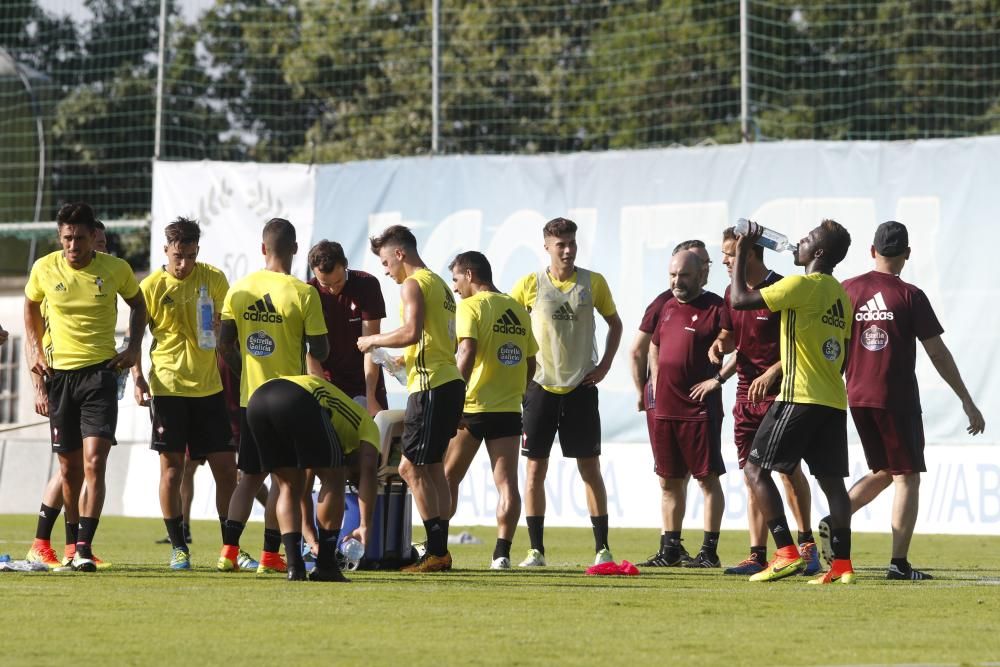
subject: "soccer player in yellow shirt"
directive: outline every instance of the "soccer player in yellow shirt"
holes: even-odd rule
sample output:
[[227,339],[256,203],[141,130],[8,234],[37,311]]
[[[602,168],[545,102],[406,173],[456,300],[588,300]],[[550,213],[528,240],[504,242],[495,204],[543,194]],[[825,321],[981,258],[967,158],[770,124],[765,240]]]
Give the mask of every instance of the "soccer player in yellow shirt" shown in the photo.
[[[36,390],[36,406],[49,416],[52,447],[60,462],[64,508],[68,522],[78,523],[75,552],[71,564],[74,570],[89,572],[96,570],[91,546],[100,518],[106,492],[104,474],[117,423],[117,373],[124,372],[138,360],[147,310],[134,275],[127,262],[95,251],[95,215],[89,203],[65,204],[57,214],[58,233],[62,249],[39,259],[32,268],[25,290],[25,317],[26,347],[32,371],[45,381]],[[115,351],[116,297],[120,294],[130,308],[128,346],[121,352]],[[89,493],[81,499],[81,487],[85,482]],[[47,303],[44,320],[40,309],[43,299]],[[43,347],[43,337],[47,331],[48,344]]]
[[452,502],[450,517],[457,511],[458,489],[484,439],[486,444],[498,493],[497,511],[498,536],[490,569],[509,569],[511,543],[520,516],[521,500],[518,488],[518,445],[522,430],[521,405],[528,379],[534,373],[537,348],[527,311],[511,297],[500,292],[493,283],[491,266],[483,254],[473,250],[458,254],[449,267],[452,272],[454,291],[462,298],[457,310],[458,368],[467,385],[463,418],[457,433],[450,443],[445,458],[445,474],[449,484]]
[[[221,270],[198,261],[200,229],[196,222],[180,217],[165,227],[165,246],[166,264],[155,270],[140,283],[149,316],[149,326],[153,341],[150,351],[149,383],[143,373],[141,360],[132,368],[136,403],[151,406],[152,427],[151,448],[160,454],[159,500],[172,551],[169,567],[176,570],[190,569],[190,554],[184,534],[181,489],[187,450],[194,459],[207,459],[216,482],[216,503],[220,524],[224,528],[229,501],[236,486],[236,467],[222,384],[216,360],[215,341],[200,341],[202,325],[217,331],[220,310],[228,288],[228,282]],[[199,298],[206,296],[212,304],[211,313],[198,314]],[[202,324],[200,317],[212,317]]]
[[378,347],[405,347],[404,357],[408,376],[408,395],[403,436],[403,456],[398,471],[410,487],[415,504],[427,530],[427,550],[418,562],[406,568],[404,572],[418,573],[451,570],[452,559],[447,547],[448,517],[451,507],[451,497],[444,471],[443,458],[449,442],[455,434],[465,400],[465,384],[456,364],[455,299],[443,279],[428,269],[418,253],[416,239],[407,227],[396,225],[388,228],[379,236],[370,239],[372,252],[379,257],[386,274],[401,285],[401,314],[402,326],[391,332],[359,337],[357,342],[358,350],[367,353]]

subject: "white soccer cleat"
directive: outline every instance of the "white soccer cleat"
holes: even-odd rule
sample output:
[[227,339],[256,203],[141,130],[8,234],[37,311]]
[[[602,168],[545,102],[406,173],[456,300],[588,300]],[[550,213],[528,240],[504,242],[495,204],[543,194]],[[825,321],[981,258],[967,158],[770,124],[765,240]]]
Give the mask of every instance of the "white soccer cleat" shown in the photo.
[[519,567],[542,567],[546,565],[544,555],[540,550],[534,549],[529,549],[527,556],[519,565]]
[[507,570],[511,569],[511,564],[509,558],[505,557],[498,557],[491,562],[490,569],[493,570]]
[[610,562],[615,562],[612,554],[608,548],[603,548],[597,552],[595,556],[594,565],[598,565]]

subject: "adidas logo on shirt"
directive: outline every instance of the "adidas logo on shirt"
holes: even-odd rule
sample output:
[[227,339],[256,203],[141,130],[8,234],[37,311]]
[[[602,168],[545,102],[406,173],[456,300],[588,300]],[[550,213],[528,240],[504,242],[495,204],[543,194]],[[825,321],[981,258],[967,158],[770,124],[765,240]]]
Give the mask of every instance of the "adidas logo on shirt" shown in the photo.
[[880,291],[878,292],[863,305],[859,307],[855,317],[855,321],[864,321],[883,320],[890,321],[894,319],[894,313],[888,308]]
[[500,319],[499,317],[493,326],[493,331],[498,333],[522,335],[526,335],[527,331],[511,309],[507,309]]
[[248,306],[247,309],[243,314],[243,319],[254,322],[263,322],[281,324],[283,321],[283,317],[277,313],[272,301],[270,294],[265,294],[263,298]]
[[842,329],[845,329],[846,325],[844,318],[845,314],[841,300],[839,298],[837,302],[828,309],[821,319],[823,323]]
[[62,282],[60,282],[55,286],[54,291],[57,292],[65,292],[68,290]]
[[167,295],[163,298],[162,303],[164,305],[172,305],[174,304],[174,300],[168,295]]
[[575,313],[570,306],[568,302],[564,302],[552,315],[553,320],[575,321],[577,317]]

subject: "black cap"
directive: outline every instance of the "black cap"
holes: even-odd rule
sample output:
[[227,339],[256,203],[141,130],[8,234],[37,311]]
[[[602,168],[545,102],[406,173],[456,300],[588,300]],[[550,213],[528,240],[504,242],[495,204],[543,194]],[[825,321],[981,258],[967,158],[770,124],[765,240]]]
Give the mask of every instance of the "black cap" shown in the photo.
[[902,223],[894,221],[888,221],[879,225],[875,233],[873,244],[878,254],[887,257],[895,257],[904,253],[908,247],[908,235],[907,228]]

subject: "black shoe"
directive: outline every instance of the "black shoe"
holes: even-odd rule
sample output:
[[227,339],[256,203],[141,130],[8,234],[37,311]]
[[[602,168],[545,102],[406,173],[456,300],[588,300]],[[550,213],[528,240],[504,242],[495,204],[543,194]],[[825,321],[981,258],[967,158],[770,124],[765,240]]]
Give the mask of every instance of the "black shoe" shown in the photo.
[[682,546],[678,549],[669,549],[665,552],[661,551],[649,557],[646,561],[636,564],[640,567],[683,567],[693,560],[687,551]]
[[907,571],[902,570],[894,564],[890,564],[887,571],[886,579],[891,580],[908,580],[913,581],[930,580],[934,577],[927,573],[911,568]]
[[171,544],[171,541],[169,535],[168,535],[163,538],[155,541],[156,544],[164,545],[165,544]]
[[304,581],[307,579],[305,569],[289,565],[287,568],[287,577],[288,581]]
[[350,581],[339,568],[321,568],[317,566],[309,575],[308,579],[311,581],[349,583]]
[[696,557],[686,562],[683,566],[687,568],[717,568],[721,567],[721,562],[717,554],[713,555],[710,555],[700,550]]

